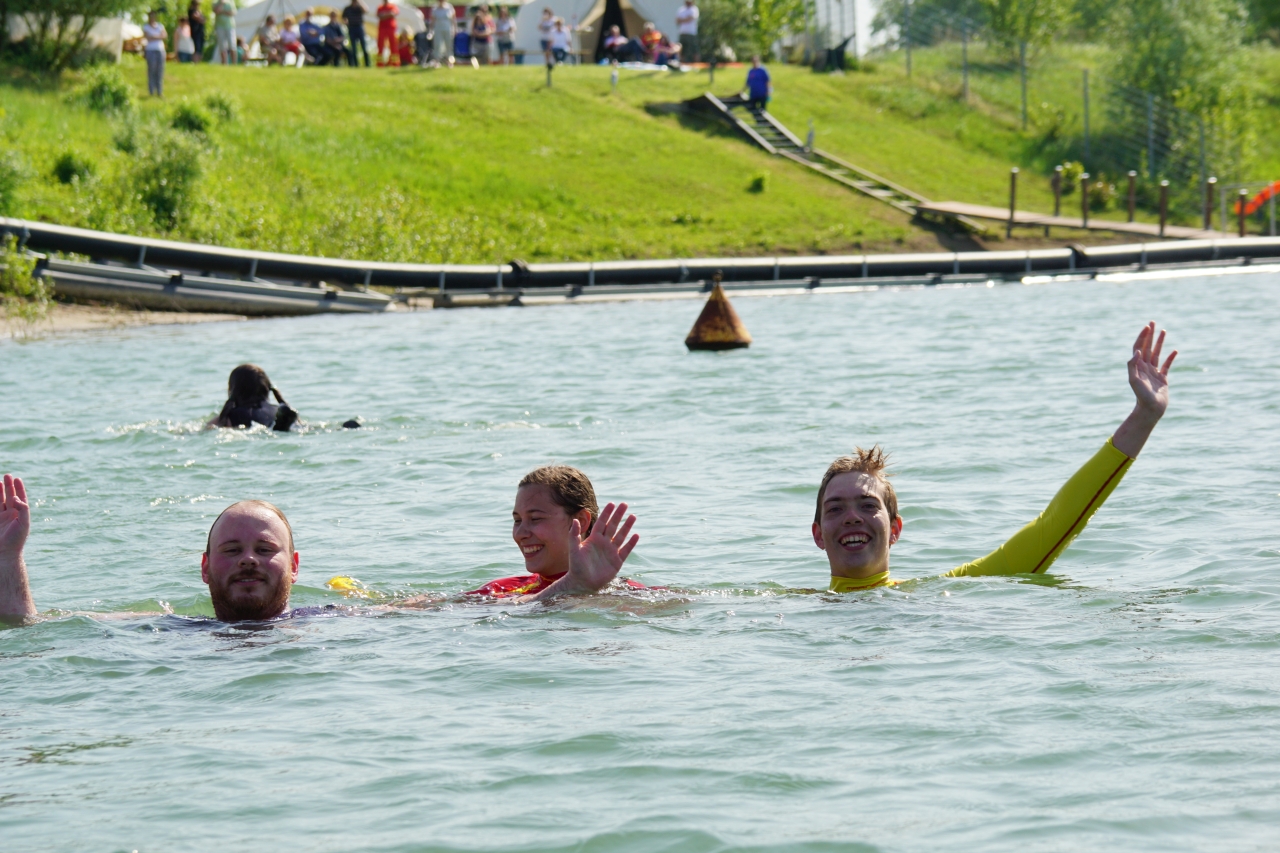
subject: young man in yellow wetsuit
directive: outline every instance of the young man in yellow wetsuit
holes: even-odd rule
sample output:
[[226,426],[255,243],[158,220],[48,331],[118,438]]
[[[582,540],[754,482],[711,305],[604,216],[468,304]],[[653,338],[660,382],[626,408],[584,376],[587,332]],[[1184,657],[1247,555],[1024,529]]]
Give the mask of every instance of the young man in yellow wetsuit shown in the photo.
[[[1166,334],[1162,329],[1157,339],[1154,322],[1140,332],[1128,365],[1129,381],[1136,398],[1135,408],[1104,446],[1067,481],[1040,515],[993,552],[948,572],[946,576],[1011,575],[1045,572],[1119,483],[1164,413],[1168,403],[1168,371],[1177,353],[1173,351],[1161,366],[1160,356]],[[828,469],[819,490],[812,532],[816,546],[827,553],[831,571],[830,591],[851,592],[893,583],[889,576],[890,547],[900,538],[904,520],[898,515],[896,496],[884,473],[886,456],[878,446],[835,461]]]

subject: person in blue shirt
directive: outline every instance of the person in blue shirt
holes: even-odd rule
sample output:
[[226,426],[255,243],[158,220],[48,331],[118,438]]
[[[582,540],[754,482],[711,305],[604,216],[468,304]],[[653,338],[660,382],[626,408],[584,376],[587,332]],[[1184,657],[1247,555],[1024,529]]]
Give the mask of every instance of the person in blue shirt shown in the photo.
[[322,30],[312,19],[312,11],[308,9],[304,12],[304,17],[299,27],[300,40],[306,52],[315,63],[320,63],[324,57]]
[[754,55],[752,59],[752,67],[748,72],[746,80],[749,107],[754,111],[763,111],[772,93],[772,86],[770,77],[767,71],[763,66],[760,55]]

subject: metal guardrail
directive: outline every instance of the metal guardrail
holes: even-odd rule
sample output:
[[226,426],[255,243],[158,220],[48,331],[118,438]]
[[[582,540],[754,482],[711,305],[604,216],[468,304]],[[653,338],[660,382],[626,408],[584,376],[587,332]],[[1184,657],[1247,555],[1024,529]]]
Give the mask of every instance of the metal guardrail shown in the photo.
[[714,258],[534,264],[476,265],[400,264],[319,258],[211,246],[114,234],[0,217],[0,234],[14,233],[32,250],[81,254],[100,262],[167,267],[207,274],[217,272],[249,280],[274,279],[279,282],[329,282],[358,288],[370,286],[431,291],[499,291],[525,288],[689,284],[710,280],[718,272],[726,283],[976,274],[1002,278],[1133,266],[1191,264],[1237,259],[1280,258],[1280,238],[1253,237],[1017,251],[790,257]]

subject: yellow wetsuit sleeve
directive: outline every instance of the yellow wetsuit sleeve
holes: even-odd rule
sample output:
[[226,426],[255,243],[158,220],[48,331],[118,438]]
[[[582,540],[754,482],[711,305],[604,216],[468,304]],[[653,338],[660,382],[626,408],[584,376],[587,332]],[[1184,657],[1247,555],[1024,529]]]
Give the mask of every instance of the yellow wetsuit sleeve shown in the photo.
[[1079,533],[1119,483],[1133,462],[1132,458],[1119,451],[1109,438],[1102,448],[1078,470],[1056,494],[1042,513],[993,552],[948,572],[945,576],[1011,575],[1044,572]]

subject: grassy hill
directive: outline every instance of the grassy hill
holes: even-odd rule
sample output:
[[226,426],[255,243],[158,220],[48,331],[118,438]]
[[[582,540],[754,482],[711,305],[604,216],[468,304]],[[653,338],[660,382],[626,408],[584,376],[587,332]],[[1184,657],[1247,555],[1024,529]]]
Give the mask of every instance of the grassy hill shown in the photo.
[[[190,214],[170,233],[159,228],[130,185],[137,158],[115,145],[124,122],[92,112],[68,97],[69,86],[50,89],[13,76],[1,82],[0,135],[26,166],[15,214],[75,225],[301,253],[393,260],[465,262],[824,252],[927,250],[958,243],[879,204],[759,151],[713,123],[645,110],[646,105],[683,100],[709,89],[707,73],[623,72],[616,93],[610,90],[608,68],[560,68],[549,90],[541,67],[425,70],[229,68],[173,65],[168,67],[165,100],[140,100],[137,123],[167,124],[175,105],[219,91],[238,103],[237,118],[212,130],[200,158],[203,168]],[[774,66],[775,98],[770,109],[802,137],[813,118],[819,145],[934,198],[1005,205],[1010,165],[1025,167],[1019,206],[1047,210],[1052,201],[1035,137],[1022,134],[1007,106],[984,92],[975,108],[959,104],[944,77],[918,71],[948,58],[938,51],[918,53],[916,79],[910,83],[890,59],[873,72],[822,76],[797,67]],[[94,176],[64,185],[53,176],[54,163],[68,151],[89,162]],[[726,94],[740,87],[744,70],[720,70],[713,91]],[[145,92],[144,68],[127,60],[126,77]],[[749,191],[754,178],[768,173],[764,192]]]

